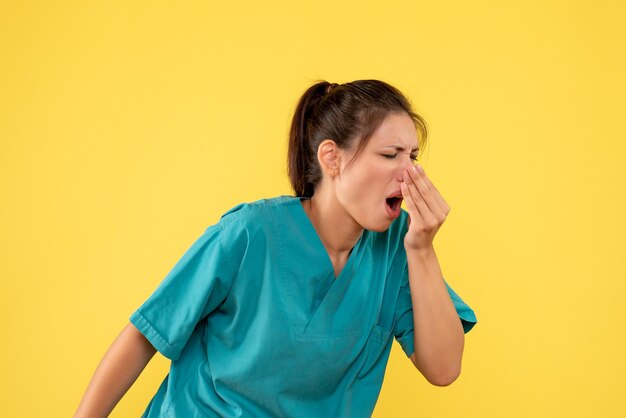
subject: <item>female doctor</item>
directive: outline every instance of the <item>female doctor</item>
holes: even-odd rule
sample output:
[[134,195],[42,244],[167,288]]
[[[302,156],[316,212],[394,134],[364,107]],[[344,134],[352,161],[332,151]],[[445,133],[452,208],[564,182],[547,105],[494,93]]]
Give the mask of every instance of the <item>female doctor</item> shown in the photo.
[[458,296],[443,277],[432,242],[451,209],[416,160],[426,141],[426,127],[422,118],[414,112],[405,96],[390,84],[376,80],[359,80],[343,84],[319,82],[307,89],[297,105],[290,132],[287,171],[296,196],[281,196],[238,205],[226,212],[195,241],[152,294],[130,317],[130,322],[113,343],[97,367],[74,417],[107,417],[157,351],[172,361],[170,371],[147,407],[142,417],[370,417],[378,397],[394,336],[416,369],[433,385],[446,386],[456,380],[461,371],[465,334],[478,322],[472,309]]

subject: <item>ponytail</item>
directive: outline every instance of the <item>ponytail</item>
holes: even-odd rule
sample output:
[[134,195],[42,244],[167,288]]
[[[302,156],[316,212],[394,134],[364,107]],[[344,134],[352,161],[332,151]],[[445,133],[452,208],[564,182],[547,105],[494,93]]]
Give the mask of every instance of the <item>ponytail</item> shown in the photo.
[[288,154],[288,175],[296,196],[302,196],[309,197],[313,196],[314,188],[315,184],[310,183],[313,176],[315,178],[316,155],[317,149],[312,149],[309,139],[309,123],[313,115],[316,105],[324,95],[332,84],[325,81],[320,81],[307,89],[300,99],[296,107],[295,113],[292,120],[289,137]]

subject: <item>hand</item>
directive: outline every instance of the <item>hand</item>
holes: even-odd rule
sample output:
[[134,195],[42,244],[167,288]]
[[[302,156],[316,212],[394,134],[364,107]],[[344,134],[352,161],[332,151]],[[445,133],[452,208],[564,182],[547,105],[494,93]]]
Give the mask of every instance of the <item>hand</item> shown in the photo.
[[401,189],[404,200],[406,202],[409,215],[408,223],[409,227],[404,239],[404,244],[406,249],[415,249],[417,250],[432,247],[433,240],[435,235],[445,220],[451,210],[436,188],[428,178],[420,165],[416,165],[402,172],[404,181],[401,184]]

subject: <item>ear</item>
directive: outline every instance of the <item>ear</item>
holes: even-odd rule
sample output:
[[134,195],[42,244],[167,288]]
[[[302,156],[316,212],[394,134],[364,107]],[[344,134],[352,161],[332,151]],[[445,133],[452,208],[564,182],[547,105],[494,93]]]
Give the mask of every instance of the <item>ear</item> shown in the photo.
[[338,175],[340,166],[342,152],[334,141],[330,139],[326,139],[320,143],[317,153],[317,157],[321,167],[322,171],[332,178]]

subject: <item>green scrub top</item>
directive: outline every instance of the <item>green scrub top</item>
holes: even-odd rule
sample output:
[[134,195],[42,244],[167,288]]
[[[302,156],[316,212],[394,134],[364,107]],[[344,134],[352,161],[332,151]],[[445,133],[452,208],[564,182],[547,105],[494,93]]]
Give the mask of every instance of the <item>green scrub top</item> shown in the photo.
[[[130,316],[130,320],[158,351],[171,360],[171,369],[141,417],[321,417],[325,416],[370,417],[378,398],[394,335],[408,358],[413,352],[413,317],[404,240],[408,214],[404,209],[385,232],[363,231],[339,276],[335,278],[334,269],[327,252],[301,204],[302,197],[280,196],[237,205],[225,213],[217,223],[207,228],[175,265],[148,299]],[[473,310],[445,283],[466,334],[477,321]]]

